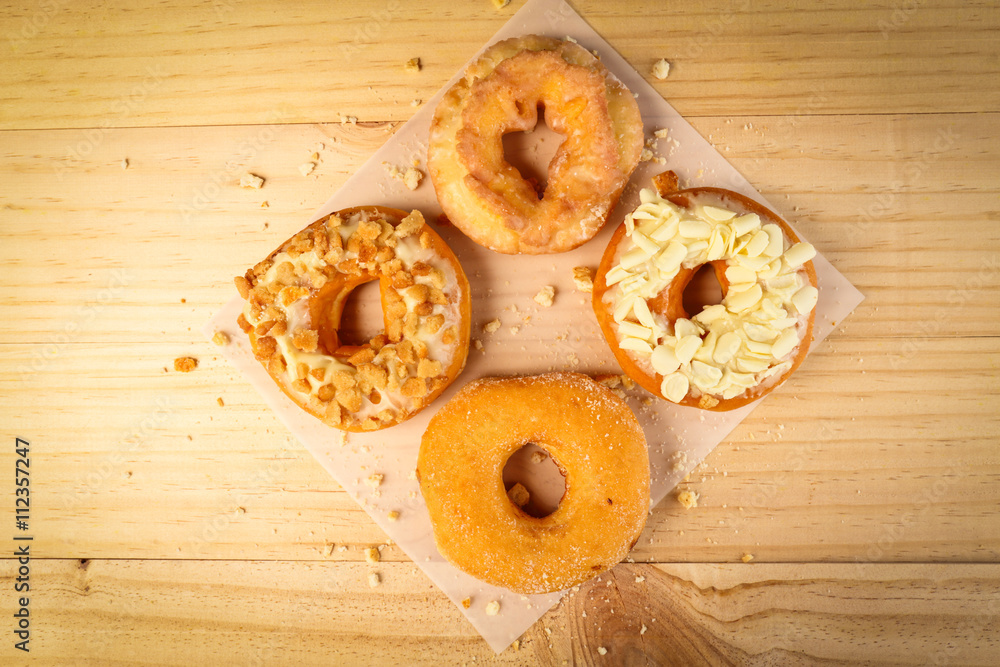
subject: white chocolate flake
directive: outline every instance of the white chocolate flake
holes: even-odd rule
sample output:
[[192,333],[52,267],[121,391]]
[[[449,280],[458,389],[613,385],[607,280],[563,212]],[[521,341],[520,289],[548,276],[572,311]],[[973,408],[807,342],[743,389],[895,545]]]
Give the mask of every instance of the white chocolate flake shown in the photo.
[[[621,243],[616,262],[604,279],[610,288],[604,299],[611,306],[622,349],[661,377],[661,395],[677,403],[690,394],[696,399],[701,393],[729,399],[769,383],[768,378],[782,375],[791,365],[786,359],[798,348],[809,317],[818,300],[818,291],[810,283],[803,265],[815,256],[815,250],[808,242],[790,245],[778,224],[763,224],[757,213],[738,214],[721,205],[697,204],[686,210],[660,197],[650,189],[640,191],[640,206],[626,217],[627,240]],[[678,318],[672,325],[648,307],[648,301],[661,293],[682,269],[692,269],[711,261],[725,261],[728,287],[723,303],[708,306],[690,319]]]

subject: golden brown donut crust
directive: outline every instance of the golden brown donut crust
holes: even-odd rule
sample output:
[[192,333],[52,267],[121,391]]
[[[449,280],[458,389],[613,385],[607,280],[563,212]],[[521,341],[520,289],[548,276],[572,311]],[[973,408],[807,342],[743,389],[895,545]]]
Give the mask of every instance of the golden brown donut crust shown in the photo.
[[[461,389],[432,419],[422,439],[417,468],[422,492],[433,524],[435,540],[442,555],[456,567],[484,581],[523,594],[551,592],[566,589],[611,568],[626,556],[642,532],[649,509],[649,462],[643,431],[630,408],[607,388],[584,375],[564,372],[528,377],[495,378],[473,381]],[[556,511],[540,519],[526,514],[507,497],[501,471],[512,454],[530,441],[547,450],[566,477],[566,491]]]
[[[430,133],[428,165],[440,203],[449,219],[476,242],[498,252],[510,254],[536,254],[568,251],[591,239],[604,224],[640,158],[643,128],[637,105],[631,93],[590,53],[575,43],[533,35],[497,42],[469,67],[465,76],[448,91],[436,110]],[[532,186],[504,158],[502,139],[504,133],[529,130],[536,125],[539,105],[544,107],[546,124],[565,137],[550,164],[547,186],[541,200]]]

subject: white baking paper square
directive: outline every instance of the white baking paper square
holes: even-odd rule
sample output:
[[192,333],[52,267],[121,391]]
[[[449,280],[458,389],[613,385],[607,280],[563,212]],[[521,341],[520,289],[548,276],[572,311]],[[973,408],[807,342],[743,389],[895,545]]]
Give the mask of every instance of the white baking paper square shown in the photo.
[[[483,376],[535,374],[560,369],[594,374],[621,373],[597,325],[588,294],[577,291],[572,280],[573,266],[596,266],[613,230],[638,202],[638,189],[647,185],[651,176],[668,168],[678,172],[683,184],[730,188],[774,208],[563,0],[530,0],[483,48],[501,39],[532,33],[561,38],[569,36],[600,55],[603,62],[637,97],[648,139],[657,129],[669,129],[669,139],[659,141],[657,155],[667,158],[664,166],[651,161],[640,164],[608,225],[596,238],[570,253],[545,256],[504,256],[479,247],[450,227],[437,227],[459,257],[471,283],[473,296],[473,336],[482,339],[484,351],[471,350],[465,372],[434,404],[402,425],[378,432],[343,436],[297,408],[278,388],[250,352],[247,338],[234,324],[244,302],[236,296],[203,329],[208,338],[221,329],[234,341],[221,352],[242,372],[303,445],[407,555],[442,589],[497,653],[505,649],[560,599],[562,593],[522,596],[481,583],[445,562],[435,547],[429,519],[413,474],[421,436],[431,416],[465,383]],[[389,174],[388,164],[404,170],[418,160],[424,173],[429,124],[440,96],[462,75],[459,71],[311,217],[303,219],[303,226],[331,212],[355,205],[384,205],[408,210],[420,209],[431,222],[441,211],[428,176],[414,192]],[[628,399],[646,432],[651,462],[653,505],[659,501],[754,409],[755,404],[725,414],[678,407],[659,399],[646,406],[638,389]],[[864,297],[820,254],[814,260],[820,292],[815,323],[815,347]],[[555,304],[544,309],[531,298],[546,284],[556,287]],[[499,317],[502,326],[492,335],[482,332],[483,323]],[[502,606],[498,616],[486,616],[485,605],[496,599]],[[364,481],[375,472],[385,477],[376,490]],[[400,512],[397,522],[386,519],[390,510]],[[460,601],[471,597],[474,603],[466,610]],[[274,238],[275,248],[286,239]]]

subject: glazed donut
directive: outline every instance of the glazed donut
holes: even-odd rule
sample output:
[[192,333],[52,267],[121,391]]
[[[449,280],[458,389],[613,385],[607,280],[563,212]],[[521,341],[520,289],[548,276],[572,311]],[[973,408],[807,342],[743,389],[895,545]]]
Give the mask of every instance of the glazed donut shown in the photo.
[[[433,416],[422,439],[417,466],[418,479],[431,518],[435,540],[441,554],[456,567],[484,581],[523,594],[551,592],[566,589],[608,570],[626,556],[642,532],[649,509],[649,464],[643,431],[629,407],[608,389],[583,374],[553,373],[530,377],[481,379],[467,384]],[[539,519],[525,513],[506,493],[501,473],[510,456],[529,442],[546,449],[565,476],[566,490],[556,510]]]
[[[630,91],[587,50],[572,42],[531,35],[497,42],[467,69],[466,76],[452,87],[437,106],[430,131],[428,166],[439,201],[450,221],[478,244],[505,254],[537,254],[569,251],[590,239],[601,229],[639,160],[643,142],[643,127],[637,104]],[[549,164],[547,184],[540,200],[537,192],[505,158],[502,138],[505,133],[533,130],[541,105],[548,127],[566,137]]]
[[[594,279],[593,306],[603,333],[625,373],[654,395],[678,404],[723,412],[740,407],[764,396],[788,378],[804,359],[810,345],[817,294],[813,246],[800,240],[784,220],[761,205],[732,191],[707,187],[676,191],[676,177],[671,174],[657,181],[662,191],[641,190],[641,204],[614,233]],[[692,316],[684,310],[683,292],[702,265],[710,263],[724,294],[723,303],[708,306]]]
[[[237,323],[248,334],[253,352],[280,388],[298,405],[331,426],[347,431],[376,430],[399,424],[433,401],[460,373],[467,359],[470,331],[470,286],[456,257],[442,239],[424,223],[422,214],[381,207],[356,207],[340,211],[316,221],[284,243],[267,258],[234,280],[246,303]],[[340,342],[339,327],[347,298],[356,287],[378,279],[385,329],[363,345],[345,345]]]

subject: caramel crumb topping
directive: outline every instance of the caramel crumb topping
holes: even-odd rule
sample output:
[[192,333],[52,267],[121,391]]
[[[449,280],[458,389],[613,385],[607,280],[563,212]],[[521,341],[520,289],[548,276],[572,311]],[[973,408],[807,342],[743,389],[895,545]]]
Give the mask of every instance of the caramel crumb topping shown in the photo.
[[523,507],[530,501],[530,494],[526,488],[521,483],[517,483],[506,492],[508,497],[517,507]]
[[197,359],[190,357],[179,357],[174,360],[174,370],[181,372],[191,372],[197,367],[198,363]]

